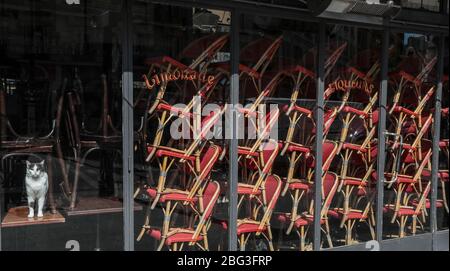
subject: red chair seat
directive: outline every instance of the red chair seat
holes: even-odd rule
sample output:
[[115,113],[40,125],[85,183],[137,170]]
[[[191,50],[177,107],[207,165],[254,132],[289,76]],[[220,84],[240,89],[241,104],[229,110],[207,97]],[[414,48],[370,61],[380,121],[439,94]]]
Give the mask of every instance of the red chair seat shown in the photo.
[[[309,225],[313,223],[314,221],[314,217],[312,216],[300,216],[295,220],[294,224],[297,228],[298,227]],[[291,214],[287,213],[282,213],[277,216],[277,220],[281,223],[289,223],[291,220]],[[324,224],[326,220],[322,219],[320,224]]]
[[249,223],[243,223],[237,226],[237,234],[240,235],[244,233],[249,233],[264,232],[266,229],[266,227],[261,228],[263,229],[257,229],[259,228],[259,224]]
[[364,153],[367,153],[367,149],[366,148],[362,148],[361,145],[354,144],[350,143],[344,143],[342,147],[344,149],[352,149],[350,150],[360,151]]
[[[442,180],[440,181],[448,182],[449,180],[449,171],[447,170],[439,170],[438,173],[438,179]],[[428,170],[424,169],[422,175],[425,180],[430,180],[431,176],[431,174],[430,170]]]
[[[162,192],[162,193],[158,201],[158,202],[175,201],[182,201],[195,202],[199,199],[195,196],[190,199],[188,199],[188,195],[186,191],[171,189],[170,190],[166,192]],[[153,198],[155,198],[157,194],[157,190],[153,188],[150,188],[146,190],[149,196]]]
[[[441,208],[445,205],[444,204],[442,200],[437,200],[436,202],[436,206],[437,208]],[[430,209],[431,207],[431,203],[429,199],[426,199],[425,207],[426,209]],[[419,203],[420,202],[416,199],[414,199],[411,203],[412,205],[416,207]]]
[[[173,234],[166,238],[165,243],[165,244],[169,246],[174,243],[190,242],[195,241],[193,242],[199,241],[203,239],[203,238],[200,234],[197,238],[193,239],[194,232],[192,229],[192,232],[181,232]],[[157,240],[161,240],[162,236],[161,231],[158,229],[151,229],[147,232],[151,237]],[[189,231],[191,230],[185,229]]]
[[164,110],[173,112],[177,114],[183,114],[185,116],[192,117],[192,113],[188,112],[183,112],[183,109],[181,108],[175,107],[168,104],[163,103],[159,103],[157,107],[158,110]]
[[[309,191],[309,188],[310,190],[312,184],[309,184],[304,181],[305,180],[299,180],[295,179],[290,181],[288,188],[292,190],[302,190]],[[286,178],[285,178],[282,180],[286,182]]]
[[343,112],[348,113],[353,113],[360,116],[364,117],[368,117],[368,114],[365,112],[361,110],[354,108],[350,106],[345,106],[342,110]]
[[308,114],[308,115],[312,114],[312,111],[306,108],[295,105],[293,106],[293,110],[295,110],[301,113]]
[[[416,208],[408,208],[400,206],[400,207],[398,211],[397,216],[412,216],[412,215],[416,214],[415,209]],[[395,210],[395,206],[391,205],[383,207],[383,212],[385,213],[394,212]],[[419,213],[417,213],[417,215],[420,214],[420,210]]]
[[[397,182],[400,183],[414,183],[413,176],[403,175],[399,175],[401,174],[397,175]],[[394,177],[394,175],[390,173],[385,173],[385,177],[390,180]]]
[[249,186],[245,186],[240,184],[238,184],[238,194],[244,195],[242,194],[249,195],[260,195],[261,193],[261,191],[259,189],[255,191],[253,191],[253,187]]
[[[349,210],[346,217],[347,217],[347,220],[363,219],[367,219],[367,215],[368,214],[364,215],[363,211],[359,210]],[[334,208],[336,209],[329,210],[328,215],[329,215],[335,218],[342,219],[342,218],[344,215],[344,209],[342,208]]]
[[248,149],[246,149],[242,147],[238,147],[238,154],[243,155],[249,155],[254,157],[258,157],[258,153],[256,152],[252,152]]
[[343,179],[343,185],[358,186],[367,186],[367,182],[363,182],[362,179],[355,178],[351,177],[345,177],[347,178]]
[[298,151],[299,152],[306,153],[310,153],[311,151],[311,149],[305,146],[299,145],[294,143],[290,143],[288,149],[286,149],[290,152]]
[[401,112],[410,116],[414,116],[415,117],[419,115],[413,111],[410,110],[404,107],[400,106],[396,106],[394,109],[394,112],[400,113]]

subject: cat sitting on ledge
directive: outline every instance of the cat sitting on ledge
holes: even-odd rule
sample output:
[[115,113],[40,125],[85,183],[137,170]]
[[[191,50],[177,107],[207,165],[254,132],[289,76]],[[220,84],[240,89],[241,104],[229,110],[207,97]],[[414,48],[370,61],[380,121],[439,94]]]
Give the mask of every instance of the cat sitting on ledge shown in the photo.
[[45,202],[46,195],[48,190],[48,176],[44,166],[44,161],[37,163],[26,161],[26,171],[25,182],[26,186],[27,198],[29,210],[28,218],[33,218],[35,215],[35,205],[37,204],[36,208],[37,210],[37,217],[43,217],[43,210]]

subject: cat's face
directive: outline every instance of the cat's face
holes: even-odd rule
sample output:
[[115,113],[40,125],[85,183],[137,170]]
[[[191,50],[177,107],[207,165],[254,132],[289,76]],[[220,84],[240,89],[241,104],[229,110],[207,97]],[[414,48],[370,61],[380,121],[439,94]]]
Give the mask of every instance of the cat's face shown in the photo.
[[27,176],[29,176],[33,178],[37,178],[40,177],[42,172],[44,172],[44,161],[42,161],[38,163],[32,163],[28,161],[26,161],[26,170]]

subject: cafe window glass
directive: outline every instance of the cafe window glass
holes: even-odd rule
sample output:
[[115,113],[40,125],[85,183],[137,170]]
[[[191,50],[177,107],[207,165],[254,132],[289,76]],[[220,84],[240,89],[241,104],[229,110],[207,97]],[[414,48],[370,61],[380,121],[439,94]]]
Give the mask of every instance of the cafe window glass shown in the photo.
[[389,78],[388,91],[386,129],[386,159],[384,175],[383,230],[383,239],[398,238],[430,232],[431,182],[431,162],[434,154],[432,149],[433,117],[435,102],[438,52],[437,50],[438,38],[432,35],[393,32],[390,36]]
[[134,114],[135,134],[134,143],[135,205],[137,209],[134,216],[136,237],[135,250],[227,250],[228,209],[229,137],[226,133],[230,121],[227,116],[229,111],[230,81],[230,12],[220,10],[136,2],[132,12],[133,33]]
[[1,238],[2,250],[123,250],[122,194],[121,77],[121,1],[76,1],[71,5],[66,1],[47,0],[43,1],[0,1],[0,135],[1,183],[0,204]]

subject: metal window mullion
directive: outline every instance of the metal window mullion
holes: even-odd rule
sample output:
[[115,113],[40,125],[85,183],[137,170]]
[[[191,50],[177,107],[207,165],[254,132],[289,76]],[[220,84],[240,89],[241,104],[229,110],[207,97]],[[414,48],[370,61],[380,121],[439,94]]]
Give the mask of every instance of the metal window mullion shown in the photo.
[[317,79],[316,106],[314,114],[316,123],[316,137],[314,145],[315,155],[314,191],[314,212],[313,232],[314,236],[313,245],[313,250],[320,250],[321,236],[321,224],[322,192],[322,159],[323,141],[324,109],[325,70],[324,66],[325,62],[325,22],[320,22],[319,27],[318,48]]
[[229,204],[228,242],[228,251],[237,251],[237,215],[238,211],[237,207],[238,203],[238,196],[237,192],[238,184],[238,148],[237,114],[235,107],[239,102],[239,50],[240,52],[239,43],[239,21],[240,14],[238,10],[233,10],[231,16],[231,39],[230,37],[231,65],[230,100],[232,105],[231,112],[232,116],[231,118],[232,136],[229,147],[229,166],[230,164],[229,173]]
[[382,48],[381,73],[380,94],[378,104],[379,111],[378,132],[378,141],[377,164],[377,169],[376,200],[376,239],[378,242],[382,242],[383,224],[383,210],[384,188],[384,179],[386,140],[385,136],[387,111],[386,106],[387,102],[388,82],[389,49],[389,35],[390,31],[387,27],[383,32]]
[[[436,205],[438,185],[439,157],[439,143],[440,139],[441,117],[441,104],[443,83],[442,83],[444,64],[444,59],[443,55],[445,51],[445,40],[444,36],[440,36],[439,42],[437,74],[437,86],[435,99],[434,114],[433,138],[432,139],[432,166],[431,191],[430,222],[431,232],[434,234],[437,230],[437,214]],[[434,251],[434,244],[433,249]]]
[[134,128],[133,121],[133,74],[132,51],[132,9],[133,1],[124,1],[122,9],[123,28],[122,29],[122,133],[123,173],[123,218],[124,222],[123,226],[124,248],[125,251],[134,251],[134,210],[133,191],[134,187],[133,154],[134,156],[133,147]]

